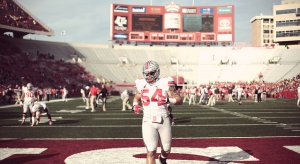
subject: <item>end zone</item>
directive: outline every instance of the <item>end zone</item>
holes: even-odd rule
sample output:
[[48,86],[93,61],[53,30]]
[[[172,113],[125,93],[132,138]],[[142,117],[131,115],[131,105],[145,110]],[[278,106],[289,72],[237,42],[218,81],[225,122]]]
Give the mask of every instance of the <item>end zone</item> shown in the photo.
[[[52,163],[56,162],[65,163],[114,163],[141,163],[145,161],[146,153],[142,139],[70,139],[60,139],[1,139],[0,144],[0,162],[6,163],[43,162]],[[271,137],[249,138],[207,138],[173,139],[172,148],[172,152],[169,157],[168,163],[172,164],[207,163],[254,163],[294,163],[300,160],[300,137]],[[44,150],[37,153],[31,153],[36,149]]]

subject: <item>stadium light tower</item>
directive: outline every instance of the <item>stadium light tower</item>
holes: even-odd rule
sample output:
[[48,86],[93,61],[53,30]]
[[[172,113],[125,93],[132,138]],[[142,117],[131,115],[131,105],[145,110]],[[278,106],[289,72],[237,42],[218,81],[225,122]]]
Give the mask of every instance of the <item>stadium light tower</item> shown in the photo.
[[65,41],[66,31],[64,29],[61,33],[61,34],[63,41],[64,43]]

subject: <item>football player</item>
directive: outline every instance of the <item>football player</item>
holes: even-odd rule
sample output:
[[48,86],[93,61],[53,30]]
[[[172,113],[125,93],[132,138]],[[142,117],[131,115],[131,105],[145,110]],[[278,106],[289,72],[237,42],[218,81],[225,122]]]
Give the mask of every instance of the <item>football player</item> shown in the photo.
[[30,83],[28,83],[23,89],[23,90],[22,94],[21,99],[23,102],[23,109],[22,120],[21,125],[24,125],[26,117],[26,115],[29,111],[30,113],[30,118],[31,116],[31,112],[30,112],[32,109],[33,104],[36,98],[35,93],[33,89],[33,85]]
[[[52,125],[52,119],[47,106],[44,102],[39,102],[35,101],[31,111],[32,115],[32,116],[31,120],[32,118],[31,126],[38,125],[40,122],[40,117],[42,113],[46,113],[47,116],[49,120],[49,125]],[[35,121],[35,116],[37,119],[36,124]]]
[[122,111],[125,111],[127,106],[128,109],[130,109],[133,107],[130,105],[129,97],[130,98],[128,90],[125,89],[122,93],[121,95],[122,105]]
[[[159,159],[160,163],[165,164],[168,156],[171,150],[171,142],[172,138],[170,113],[168,109],[168,104],[173,104],[177,105],[182,104],[182,97],[173,89],[174,82],[172,78],[160,78],[160,69],[158,64],[154,61],[147,61],[143,66],[143,75],[144,79],[139,79],[135,81],[137,91],[133,100],[132,110],[137,114],[139,114],[143,106],[142,136],[147,150],[147,155],[146,164],[155,164],[155,156],[157,148],[158,143],[162,144],[161,145],[161,154],[159,155]],[[141,108],[140,103],[142,106]]]

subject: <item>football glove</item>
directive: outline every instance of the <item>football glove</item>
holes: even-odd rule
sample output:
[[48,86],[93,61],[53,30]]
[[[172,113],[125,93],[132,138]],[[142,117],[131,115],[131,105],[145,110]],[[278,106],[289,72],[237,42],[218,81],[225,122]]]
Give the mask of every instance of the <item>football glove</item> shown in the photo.
[[138,105],[133,105],[132,110],[135,114],[140,114],[141,110],[142,110],[141,106],[137,104]]

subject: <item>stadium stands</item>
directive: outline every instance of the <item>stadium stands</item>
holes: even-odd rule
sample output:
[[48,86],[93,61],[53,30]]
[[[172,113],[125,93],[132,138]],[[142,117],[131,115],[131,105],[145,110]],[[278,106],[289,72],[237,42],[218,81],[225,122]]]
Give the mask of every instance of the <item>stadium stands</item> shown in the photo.
[[[230,47],[159,47],[139,46],[117,46],[113,48],[108,46],[77,44],[71,44],[55,42],[50,42],[30,40],[14,39],[5,38],[5,42],[13,45],[17,45],[24,52],[34,55],[38,53],[40,54],[55,55],[55,59],[63,60],[69,62],[73,61],[75,56],[82,60],[81,64],[93,75],[98,78],[110,80],[116,83],[133,83],[135,79],[141,77],[140,69],[143,63],[147,60],[155,60],[160,64],[162,76],[183,76],[188,82],[196,84],[218,81],[227,81],[232,82],[241,81],[252,81],[258,79],[258,74],[262,73],[266,82],[275,82],[287,78],[295,77],[299,72],[299,65],[300,57],[297,53],[300,48],[296,46],[287,49],[283,47],[276,47],[272,49],[252,47],[244,47],[240,49],[233,49]],[[275,57],[280,57],[278,63],[269,64],[269,60]],[[178,60],[178,64],[171,62],[171,59]],[[221,63],[226,60],[226,63]]]
[[[136,47],[130,46],[121,46],[113,48],[107,47],[75,47],[75,48],[85,56],[86,60],[83,64],[89,68],[92,64],[93,70],[90,70],[93,74],[101,76],[112,80],[117,83],[121,83],[125,81],[131,83],[138,77],[141,76],[140,72],[135,70],[140,70],[142,64],[147,60],[156,60],[161,66],[163,76],[167,75],[171,76],[176,75],[183,76],[188,82],[199,83],[206,83],[216,81],[229,81],[233,82],[242,80],[245,81],[252,81],[258,79],[258,74],[261,73],[264,75],[264,80],[270,82],[275,82],[286,77],[293,77],[298,74],[297,69],[298,62],[300,61],[299,57],[296,52],[299,51],[299,47],[294,47],[293,49],[273,48],[273,49],[250,47],[246,47],[236,50],[229,47],[156,47],[140,46]],[[269,59],[275,56],[280,56],[281,59],[279,63],[275,64],[269,64]],[[178,66],[170,61],[173,57],[178,60]],[[123,64],[119,58],[124,58],[129,62],[127,63]],[[226,64],[220,64],[223,59],[229,60]]]
[[53,35],[53,31],[39,20],[22,6],[21,4],[14,0],[0,0],[0,29],[1,35],[6,32],[11,32],[13,33],[13,37],[21,38],[25,35],[29,33],[32,33],[46,35],[50,36]]
[[[118,84],[132,85],[136,79],[142,77],[141,68],[145,61],[150,60],[155,60],[160,64],[162,76],[178,76],[183,77],[188,84],[193,85],[205,84],[219,82],[238,82],[242,81],[247,82],[255,81],[278,82],[287,79],[293,78],[300,73],[300,65],[299,46],[293,46],[288,49],[284,47],[276,47],[272,49],[257,47],[244,47],[240,49],[233,49],[229,47],[165,47],[159,46],[155,47],[143,46],[117,46],[113,48],[108,46],[98,45],[74,44],[19,39],[3,37],[0,38],[1,44],[1,83],[3,86],[19,84],[25,81],[29,81],[42,87],[47,86],[53,86],[58,88],[65,85],[74,86],[80,86],[88,84],[91,81],[109,81]],[[269,59],[281,59],[274,63],[269,63]],[[263,78],[258,78],[260,74]]]
[[[20,86],[25,85],[30,82],[36,87],[43,88],[49,88],[60,89],[65,86],[70,90],[69,96],[79,95],[79,91],[82,86],[88,84],[95,79],[89,74],[84,68],[77,63],[72,61],[68,52],[63,48],[59,49],[59,47],[55,44],[51,46],[47,43],[36,41],[38,48],[32,48],[35,52],[26,51],[28,47],[24,46],[33,42],[28,41],[25,45],[26,40],[21,41],[17,39],[7,38],[0,38],[0,92],[2,97],[3,92],[10,88],[15,90],[15,86]],[[48,53],[47,53],[46,49],[39,49],[39,47],[48,47]],[[55,53],[49,53],[49,51],[56,49]],[[62,60],[64,59],[70,59],[68,60]]]

